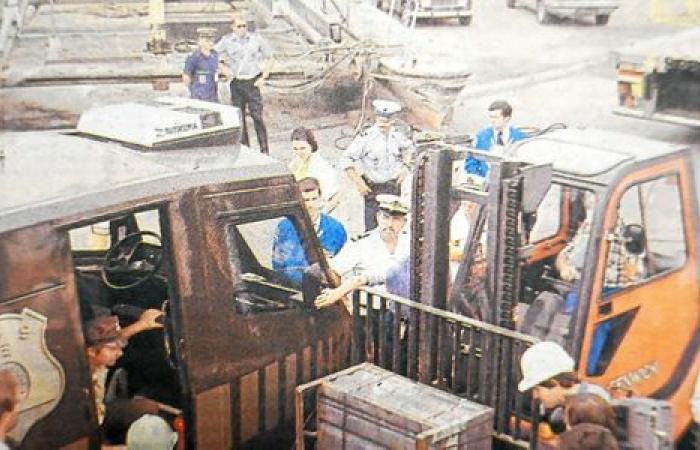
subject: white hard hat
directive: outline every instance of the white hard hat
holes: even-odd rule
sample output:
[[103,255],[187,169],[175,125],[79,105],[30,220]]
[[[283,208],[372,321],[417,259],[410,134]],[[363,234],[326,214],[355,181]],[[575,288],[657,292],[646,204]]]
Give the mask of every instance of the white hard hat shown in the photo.
[[540,383],[562,373],[574,371],[574,361],[564,349],[559,344],[549,341],[543,341],[535,344],[526,350],[523,354],[520,361],[523,378],[518,385],[518,390],[521,392],[527,391]]
[[177,441],[178,435],[172,429],[165,420],[158,416],[147,414],[132,423],[127,433],[126,442],[129,450],[169,450],[173,449]]

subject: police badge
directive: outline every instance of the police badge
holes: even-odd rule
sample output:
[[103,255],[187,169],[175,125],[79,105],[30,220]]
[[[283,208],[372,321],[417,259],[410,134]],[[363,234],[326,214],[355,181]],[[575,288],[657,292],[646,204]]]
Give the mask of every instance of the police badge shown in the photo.
[[25,307],[21,314],[8,313],[0,315],[0,370],[4,369],[13,371],[19,380],[21,391],[21,399],[19,405],[19,419],[17,425],[9,435],[20,444],[27,432],[35,423],[47,415],[54,409],[62,396],[65,388],[65,375],[62,367],[56,359],[48,350],[45,338],[47,318]]

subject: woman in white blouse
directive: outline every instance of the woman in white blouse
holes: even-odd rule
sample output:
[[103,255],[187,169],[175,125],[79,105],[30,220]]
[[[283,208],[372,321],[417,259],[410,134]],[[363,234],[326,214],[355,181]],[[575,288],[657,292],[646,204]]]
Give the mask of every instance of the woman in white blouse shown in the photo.
[[315,178],[319,181],[321,188],[321,194],[325,201],[324,213],[331,212],[339,203],[338,181],[336,172],[329,162],[318,153],[318,145],[312,132],[308,128],[300,127],[293,130],[291,137],[293,152],[292,160],[289,163],[289,167],[297,181],[307,177],[311,177]]

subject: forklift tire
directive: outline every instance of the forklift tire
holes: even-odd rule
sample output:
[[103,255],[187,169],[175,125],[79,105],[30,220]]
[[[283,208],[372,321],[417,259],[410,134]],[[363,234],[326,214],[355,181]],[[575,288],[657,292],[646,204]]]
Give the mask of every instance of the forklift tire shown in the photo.
[[516,4],[516,0],[506,0],[506,4],[507,8],[511,9],[515,8]]
[[471,23],[472,16],[463,16],[458,18],[460,25],[467,26],[469,26]]
[[595,18],[595,24],[601,26],[603,26],[607,24],[610,16],[608,15],[602,14],[604,15],[596,15]]
[[553,16],[547,11],[543,0],[538,0],[536,8],[536,13],[538,22],[544,25],[553,23]]

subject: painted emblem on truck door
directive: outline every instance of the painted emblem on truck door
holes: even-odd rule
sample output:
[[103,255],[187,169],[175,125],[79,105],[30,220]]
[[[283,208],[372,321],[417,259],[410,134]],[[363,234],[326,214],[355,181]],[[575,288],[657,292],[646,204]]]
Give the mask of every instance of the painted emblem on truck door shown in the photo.
[[17,426],[9,435],[20,443],[29,429],[37,422],[53,410],[62,396],[65,388],[65,375],[63,369],[54,356],[50,354],[46,345],[45,334],[47,321],[46,317],[25,307],[21,314],[8,313],[0,315],[0,369],[11,369],[18,377],[22,393],[22,399],[19,405],[19,418]]

